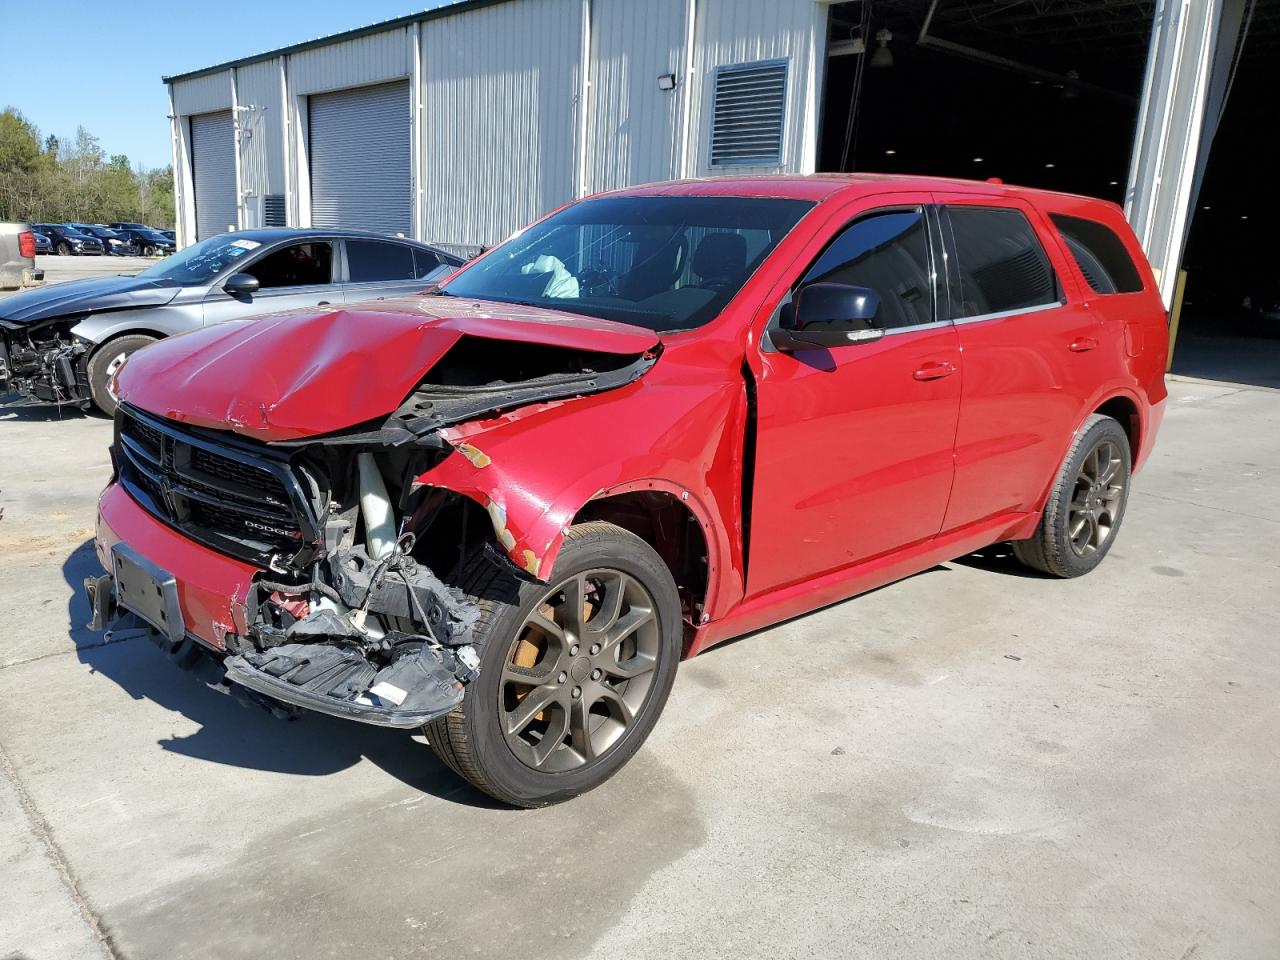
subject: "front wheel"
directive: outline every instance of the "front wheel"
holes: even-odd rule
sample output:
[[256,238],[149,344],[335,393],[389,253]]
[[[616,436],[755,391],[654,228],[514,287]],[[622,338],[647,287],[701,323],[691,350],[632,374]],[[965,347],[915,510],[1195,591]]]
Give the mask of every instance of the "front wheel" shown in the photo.
[[651,732],[671,690],[683,643],[680,600],[669,570],[650,545],[622,528],[601,521],[574,526],[567,535],[551,583],[520,581],[482,556],[472,565],[463,587],[481,607],[475,638],[481,653],[480,677],[468,687],[460,708],[426,726],[428,739],[439,758],[476,787],[504,803],[534,808],[568,799],[597,787],[624,765]]
[[71,256],[74,252],[72,247],[64,241],[63,242],[59,242],[56,249],[59,256]]
[[1032,538],[1012,544],[1015,555],[1025,565],[1057,577],[1069,578],[1084,575],[1099,565],[1112,546],[1124,516],[1131,477],[1131,454],[1126,432],[1116,420],[1102,415],[1092,415],[1080,431],[1056,477],[1039,524]]
[[90,356],[86,369],[90,392],[90,398],[95,406],[108,417],[113,416],[117,405],[117,399],[111,391],[112,378],[130,354],[157,341],[155,337],[139,334],[122,336],[110,341]]

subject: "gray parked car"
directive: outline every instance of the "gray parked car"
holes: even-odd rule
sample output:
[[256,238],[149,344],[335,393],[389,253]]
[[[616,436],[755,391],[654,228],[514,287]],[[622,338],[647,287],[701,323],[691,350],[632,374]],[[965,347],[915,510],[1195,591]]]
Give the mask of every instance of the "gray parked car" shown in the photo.
[[[36,268],[34,257],[39,252],[37,237],[26,222],[0,222],[0,289],[16,288],[42,278],[44,273]],[[0,377],[3,377],[3,357],[0,355]]]
[[35,401],[96,406],[108,415],[114,411],[111,378],[128,355],[162,338],[216,323],[297,308],[334,305],[413,294],[445,277],[464,261],[459,257],[423,243],[368,232],[277,228],[245,231],[208,238],[167,258],[135,276],[102,277],[57,284],[0,300],[0,394],[7,386]]

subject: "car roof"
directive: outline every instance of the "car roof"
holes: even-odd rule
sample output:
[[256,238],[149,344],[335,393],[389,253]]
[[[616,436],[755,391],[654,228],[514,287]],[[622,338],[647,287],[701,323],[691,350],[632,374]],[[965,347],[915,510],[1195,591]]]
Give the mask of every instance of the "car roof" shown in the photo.
[[234,237],[254,240],[264,243],[269,243],[284,240],[331,237],[365,239],[408,243],[420,246],[430,246],[430,244],[407,237],[402,237],[373,231],[344,228],[323,228],[275,227],[273,228],[254,228],[234,231]]
[[919,175],[862,173],[816,173],[805,175],[770,175],[714,177],[651,183],[602,194],[609,196],[722,196],[786,198],[820,202],[836,195],[848,197],[879,194],[890,190],[962,193],[987,196],[1020,197],[1033,202],[1039,198],[1071,198],[1117,208],[1115,204],[1104,200],[1006,184],[993,180],[981,181]]

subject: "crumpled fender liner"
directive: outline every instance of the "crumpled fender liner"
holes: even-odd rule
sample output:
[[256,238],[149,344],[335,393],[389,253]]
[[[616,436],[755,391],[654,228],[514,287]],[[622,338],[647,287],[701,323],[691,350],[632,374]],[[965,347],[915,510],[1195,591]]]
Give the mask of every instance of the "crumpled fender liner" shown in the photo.
[[355,649],[331,645],[310,643],[281,645],[262,652],[249,652],[227,658],[224,662],[227,679],[249,689],[288,704],[342,718],[383,726],[403,729],[416,728],[453,710],[463,699],[464,688],[432,647],[422,647],[417,653],[405,656],[380,670]]

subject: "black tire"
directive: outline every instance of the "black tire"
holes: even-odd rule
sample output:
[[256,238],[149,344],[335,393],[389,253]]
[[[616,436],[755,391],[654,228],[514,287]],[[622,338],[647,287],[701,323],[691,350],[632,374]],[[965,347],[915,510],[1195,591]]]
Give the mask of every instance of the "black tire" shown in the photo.
[[64,241],[57,243],[56,250],[59,256],[70,256],[74,255],[74,250],[70,245]]
[[109,390],[109,381],[116,362],[153,343],[157,342],[157,338],[148,335],[136,334],[118,337],[99,347],[89,358],[86,369],[90,392],[90,398],[96,408],[108,417],[113,416],[117,405]]
[[[1131,454],[1128,438],[1122,426],[1112,418],[1096,414],[1088,419],[1078,434],[1057,475],[1035,534],[1029,539],[1011,543],[1015,556],[1026,566],[1060,578],[1079,577],[1095,569],[1107,555],[1119,531],[1127,504],[1131,473]],[[1120,487],[1112,503],[1100,511],[1106,522],[1093,521],[1098,531],[1106,529],[1096,544],[1086,535],[1083,552],[1072,535],[1073,518],[1085,512],[1078,509],[1081,504],[1101,503],[1099,487],[1110,489],[1114,484]],[[1101,456],[1105,450],[1115,472],[1112,479],[1105,484],[1092,485],[1082,471],[1089,472],[1090,457]]]
[[523,580],[481,555],[464,572],[462,588],[477,601],[481,611],[475,630],[481,657],[480,676],[468,686],[461,707],[425,727],[426,737],[441,760],[478,789],[504,803],[519,807],[540,807],[569,799],[599,786],[622,767],[646,740],[669,696],[682,648],[682,619],[678,592],[668,568],[649,544],[622,528],[595,520],[570,528],[558,557],[553,582],[559,584],[584,571],[615,570],[639,582],[653,600],[660,647],[646,696],[621,736],[599,756],[577,768],[554,773],[534,769],[516,756],[503,734],[499,704],[503,671],[525,621],[552,589],[548,584]]

